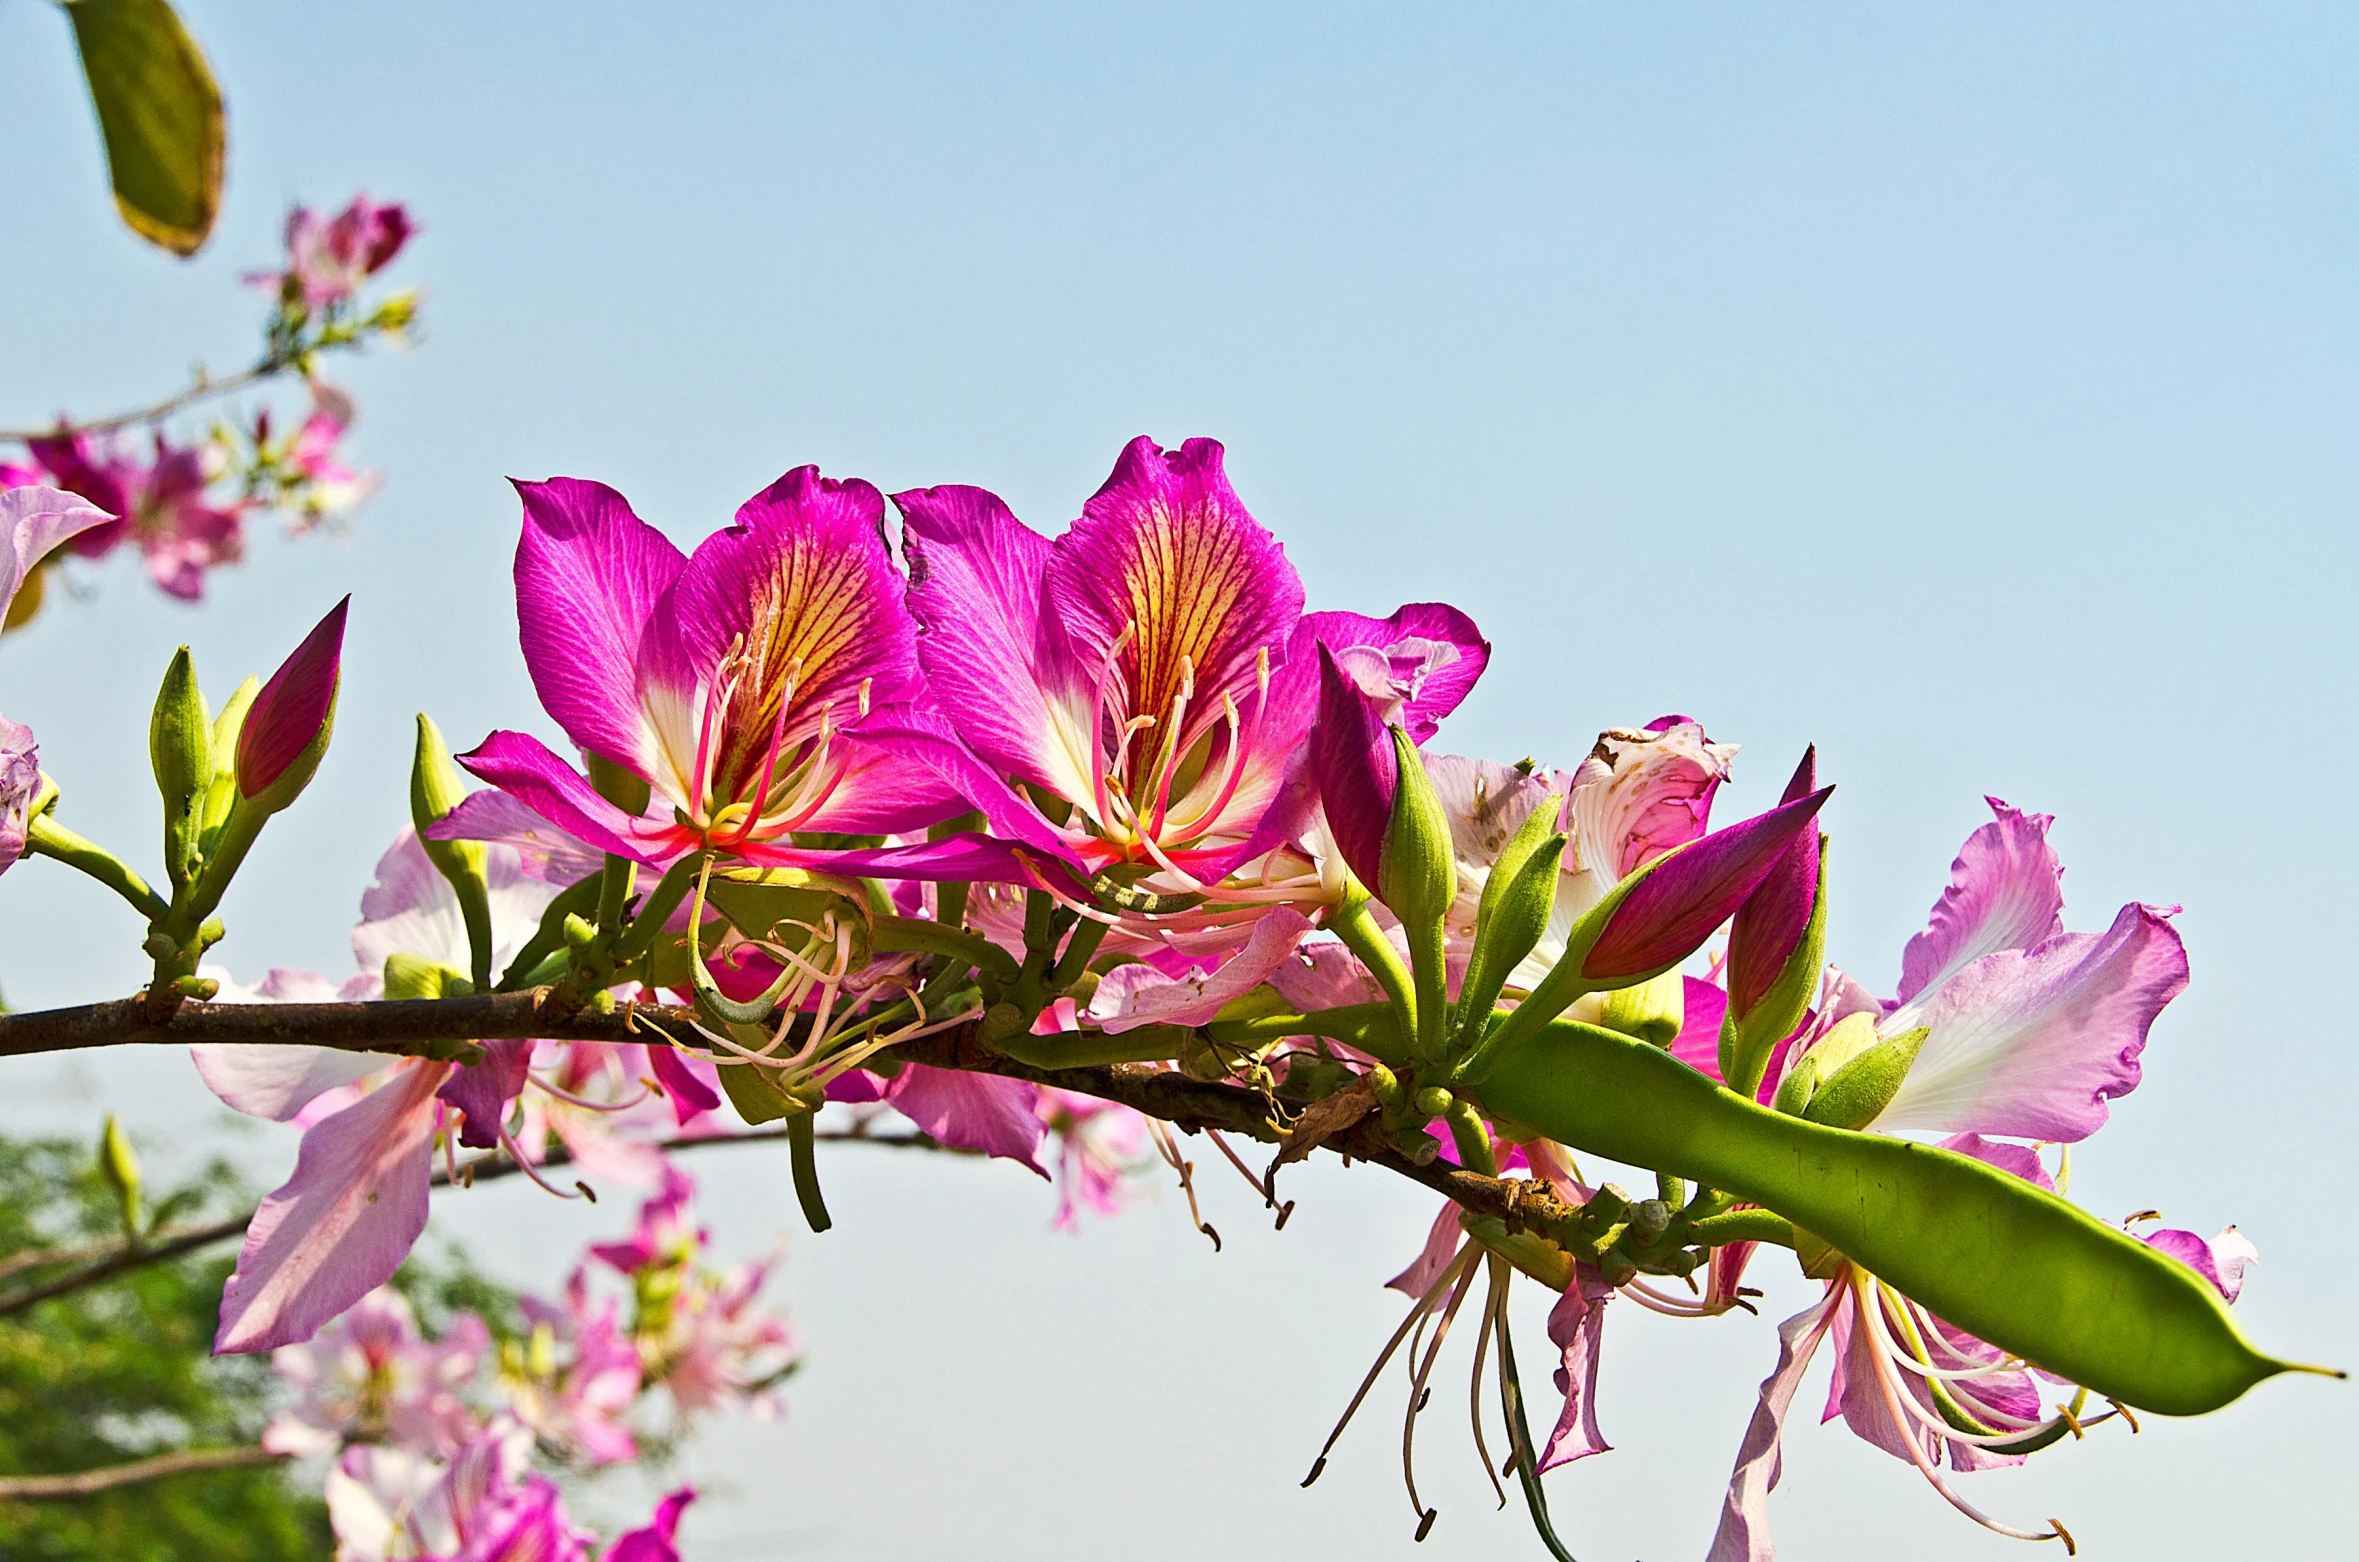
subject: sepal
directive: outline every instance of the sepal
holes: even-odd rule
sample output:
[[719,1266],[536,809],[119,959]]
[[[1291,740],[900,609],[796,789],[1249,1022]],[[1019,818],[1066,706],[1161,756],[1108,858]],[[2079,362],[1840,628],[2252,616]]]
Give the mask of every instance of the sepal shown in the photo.
[[205,798],[212,781],[211,717],[196,679],[189,647],[182,645],[169,664],[151,714],[149,740],[151,767],[161,800],[164,825],[164,856],[168,878],[176,891],[186,883],[198,864]]

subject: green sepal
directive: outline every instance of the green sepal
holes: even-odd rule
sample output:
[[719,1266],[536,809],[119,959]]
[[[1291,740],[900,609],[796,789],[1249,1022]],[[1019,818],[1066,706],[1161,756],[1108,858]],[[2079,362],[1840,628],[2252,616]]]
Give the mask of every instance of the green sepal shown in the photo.
[[1929,1034],[1929,1028],[1920,1027],[1882,1041],[1835,1069],[1813,1093],[1800,1113],[1806,1120],[1832,1127],[1860,1130],[1872,1122],[1894,1098]]
[[151,766],[162,803],[164,854],[167,875],[176,892],[187,882],[197,863],[206,792],[212,780],[211,719],[195,675],[189,647],[179,647],[166,671],[152,711],[149,738]]
[[412,822],[425,855],[454,890],[468,935],[472,979],[480,991],[492,985],[493,935],[488,897],[488,846],[481,841],[435,840],[428,835],[430,827],[446,817],[467,795],[465,784],[435,723],[422,711],[416,718],[417,730],[409,794]]
[[1818,878],[1812,908],[1803,937],[1767,993],[1751,1011],[1740,1018],[1732,1008],[1722,1026],[1718,1059],[1723,1077],[1737,1093],[1751,1095],[1758,1091],[1774,1049],[1802,1022],[1819,985],[1824,967],[1828,910],[1828,839],[1822,832],[1819,843]]
[[214,846],[238,797],[234,758],[244,718],[261,688],[260,678],[249,675],[234,691],[214,720],[211,738],[212,778],[205,791],[203,814],[199,829],[199,850],[207,859],[213,855]]
[[716,1070],[725,1093],[740,1116],[751,1127],[785,1118],[791,1113],[805,1112],[805,1107],[775,1087],[769,1072],[755,1065],[721,1067]]
[[636,772],[596,754],[587,754],[586,760],[587,773],[594,789],[600,796],[633,816],[645,814],[652,794],[650,783]]
[[1401,922],[1407,942],[1417,1004],[1416,1043],[1421,1054],[1436,1058],[1442,1049],[1447,1012],[1446,919],[1456,894],[1456,857],[1449,822],[1416,747],[1403,728],[1390,727],[1396,762],[1395,797],[1381,853],[1378,895]]

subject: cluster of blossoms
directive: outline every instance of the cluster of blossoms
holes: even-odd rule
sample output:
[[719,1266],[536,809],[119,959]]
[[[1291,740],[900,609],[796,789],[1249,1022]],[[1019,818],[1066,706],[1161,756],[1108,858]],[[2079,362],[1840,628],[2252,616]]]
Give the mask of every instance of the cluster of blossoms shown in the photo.
[[[156,585],[177,599],[198,600],[207,569],[241,559],[249,517],[276,511],[299,533],[346,514],[374,494],[379,477],[349,466],[339,448],[356,415],[351,397],[315,373],[316,358],[382,337],[400,340],[414,321],[418,296],[411,290],[368,302],[359,297],[363,284],[395,259],[415,229],[403,207],[359,196],[331,218],[299,205],[289,216],[284,267],[247,278],[272,298],[264,355],[255,368],[231,381],[206,384],[149,412],[88,427],[62,418],[53,431],[24,439],[21,458],[0,461],[0,487],[45,486],[79,495],[106,513],[108,520],[73,537],[70,552],[92,560],[135,545]],[[181,443],[164,428],[164,417],[197,399],[289,373],[305,379],[309,407],[291,424],[264,404],[242,422],[218,421],[195,442]],[[18,600],[11,623],[30,617],[40,601],[40,576]]]
[[461,1311],[435,1340],[422,1334],[410,1303],[392,1287],[376,1289],[305,1342],[278,1348],[272,1363],[291,1396],[266,1429],[261,1445],[273,1454],[327,1460],[324,1490],[340,1562],[675,1562],[674,1533],[694,1490],[683,1486],[661,1500],[651,1521],[604,1547],[568,1516],[560,1486],[534,1464],[585,1472],[639,1460],[647,1443],[632,1414],[658,1388],[670,1401],[672,1427],[657,1442],[675,1440],[695,1416],[734,1405],[775,1414],[772,1387],[795,1366],[795,1342],[783,1320],[757,1303],[767,1266],[753,1262],[716,1273],[698,1262],[707,1238],[694,1219],[690,1179],[666,1166],[662,1189],[641,1208],[637,1229],[624,1241],[593,1247],[589,1258],[626,1284],[630,1313],[592,1280],[590,1262],[576,1268],[557,1303],[525,1297],[519,1327],[496,1343],[481,1317]]
[[[204,917],[266,810],[287,806],[326,740],[342,608],[201,754],[239,753],[226,824],[194,811],[172,902],[156,901],[154,1012],[191,1000],[530,998],[530,1021],[604,1015],[627,1040],[506,1037],[392,1053],[258,1043],[195,1048],[204,1078],[232,1106],[305,1129],[294,1176],[259,1209],[224,1296],[217,1350],[294,1347],[385,1283],[424,1227],[437,1153],[451,1182],[496,1156],[560,1195],[558,1161],[624,1184],[663,1178],[658,1138],[783,1132],[808,1223],[827,1229],[814,1148],[821,1111],[898,1112],[933,1143],[1061,1175],[1060,1223],[1113,1207],[1147,1140],[1189,1182],[1171,1122],[1201,1128],[1272,1207],[1277,1168],[1325,1145],[1417,1174],[1451,1192],[1422,1254],[1393,1282],[1413,1304],[1351,1408],[1405,1341],[1412,1371],[1403,1461],[1442,1346],[1480,1279],[1471,1399],[1479,1447],[1485,1362],[1495,1362],[1508,1462],[1552,1551],[1542,1473],[1605,1449],[1595,1392],[1610,1303],[1689,1320],[1752,1311],[1749,1266],[1783,1246],[1826,1295],[1793,1321],[1740,1451],[1712,1557],[1762,1560],[1782,1427],[1805,1366],[1832,1343],[1830,1418],[1911,1465],[1966,1514],[2022,1539],[2071,1539],[1983,1518],[1943,1474],[2002,1465],[2139,1408],[2197,1414],[2287,1366],[2246,1346],[2226,1312],[2253,1252],[2236,1232],[2130,1234],[2065,1204],[2041,1151],[2085,1139],[2138,1083],[2149,1028],[2188,978],[2172,908],[2124,905],[2103,933],[2067,932],[2048,819],[1993,802],[1883,1000],[1828,962],[1827,848],[1815,754],[1805,755],[1776,808],[1715,829],[1712,808],[1737,752],[1685,715],[1607,729],[1572,769],[1495,764],[1430,747],[1488,665],[1489,642],[1449,605],[1315,612],[1282,549],[1233,492],[1211,440],[1167,451],[1139,438],[1062,536],[1036,534],[981,488],[901,492],[898,549],[877,488],[792,470],[685,554],[606,486],[568,478],[525,484],[515,580],[523,654],[543,706],[580,756],[501,730],[453,762],[423,716],[406,831],[364,901],[350,982],[279,971],[249,991],[193,962],[220,934]],[[688,1222],[670,1184],[610,1266],[638,1277],[627,1373],[739,1395],[768,1340],[742,1286],[667,1291]],[[601,1447],[627,1349],[572,1300],[547,1337],[574,1365],[510,1398],[516,1423],[566,1448]],[[1549,1288],[1560,1416],[1544,1438],[1527,1427],[1505,1302],[1517,1274]],[[1245,1124],[1073,1091],[1079,1079],[1117,1096],[1158,1083],[1251,1111]],[[1651,1172],[1644,1197],[1583,1173],[1584,1156]],[[70,862],[88,846],[40,820],[33,847]],[[1256,1174],[1220,1126],[1281,1145]]]

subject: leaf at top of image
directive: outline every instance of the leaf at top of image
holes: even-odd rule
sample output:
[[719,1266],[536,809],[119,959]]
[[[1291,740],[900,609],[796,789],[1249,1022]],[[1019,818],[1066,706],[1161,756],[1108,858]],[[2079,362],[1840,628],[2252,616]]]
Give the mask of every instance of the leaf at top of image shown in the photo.
[[167,0],[73,0],[67,5],[104,140],[113,189],[124,221],[140,236],[180,256],[192,255],[208,238],[218,211],[224,168],[225,120],[220,90],[204,58]]

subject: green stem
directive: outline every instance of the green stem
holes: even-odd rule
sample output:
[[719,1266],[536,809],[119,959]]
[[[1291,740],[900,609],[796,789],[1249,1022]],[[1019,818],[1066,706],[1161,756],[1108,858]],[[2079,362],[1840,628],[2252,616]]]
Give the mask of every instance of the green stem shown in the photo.
[[802,1112],[788,1120],[791,1174],[801,1211],[813,1233],[823,1233],[832,1227],[832,1220],[824,1204],[816,1167],[813,1113]]
[[872,927],[874,946],[879,953],[904,952],[924,953],[960,960],[978,969],[989,970],[1004,980],[1014,980],[1019,973],[1015,962],[1003,949],[976,934],[941,923],[897,916],[873,918]]
[[628,926],[616,940],[613,953],[618,964],[628,964],[647,952],[663,932],[671,917],[687,894],[696,876],[699,858],[692,854],[674,863],[644,900]]
[[1766,1209],[1743,1209],[1708,1217],[1691,1223],[1687,1229],[1690,1240],[1697,1244],[1715,1247],[1741,1241],[1768,1243],[1791,1248],[1797,1244],[1793,1222]]
[[1051,969],[1048,979],[1050,991],[1061,993],[1072,986],[1080,977],[1094,957],[1110,929],[1108,924],[1091,917],[1081,919],[1068,937],[1064,951]]
[[161,923],[171,912],[170,904],[130,867],[100,847],[59,824],[47,815],[37,815],[28,822],[25,854],[44,856],[84,873],[118,894],[151,922]]
[[1326,923],[1373,974],[1402,1017],[1402,1032],[1411,1038],[1418,1034],[1418,1007],[1415,986],[1407,969],[1368,909],[1370,902],[1363,897],[1344,906]]
[[1360,1004],[1302,1014],[1283,1013],[1229,1021],[1216,1020],[1202,1029],[1211,1042],[1249,1048],[1295,1036],[1314,1035],[1342,1041],[1393,1066],[1407,1062],[1408,1040],[1397,1028],[1397,1011],[1389,1004]]
[[999,1052],[1031,1067],[1051,1069],[1176,1060],[1186,1031],[1177,1026],[1151,1025],[1118,1034],[1088,1031],[1062,1032],[1047,1037],[1026,1032],[998,1039],[994,1044]]

